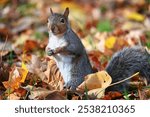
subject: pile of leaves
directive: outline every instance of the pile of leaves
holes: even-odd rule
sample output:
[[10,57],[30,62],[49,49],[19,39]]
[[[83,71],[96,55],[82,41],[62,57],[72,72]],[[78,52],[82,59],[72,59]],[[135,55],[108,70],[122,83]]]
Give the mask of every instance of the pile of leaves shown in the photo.
[[[106,88],[111,85],[112,80],[108,73],[105,70],[107,64],[115,52],[127,46],[131,46],[140,45],[149,49],[150,47],[150,0],[134,0],[130,1],[124,0],[86,0],[56,0],[52,1],[42,0],[21,0],[1,0],[0,3],[0,71],[0,99],[20,100],[51,99],[59,99],[64,100],[68,99],[73,100],[98,99],[106,99],[110,100],[115,99],[135,99],[150,99],[150,90],[149,86],[144,86],[137,80],[139,76],[134,77],[134,82],[130,82],[138,87],[138,88],[132,92],[127,91],[123,93],[117,92],[105,92]],[[47,19],[50,13],[50,7],[56,12],[62,13],[66,7],[70,7],[70,13],[69,17],[71,25],[73,29],[81,39],[81,40],[85,47],[92,66],[96,73],[85,76],[85,80],[74,92],[63,88],[64,81],[59,71],[53,58],[49,57],[45,54],[45,48],[48,42]]]

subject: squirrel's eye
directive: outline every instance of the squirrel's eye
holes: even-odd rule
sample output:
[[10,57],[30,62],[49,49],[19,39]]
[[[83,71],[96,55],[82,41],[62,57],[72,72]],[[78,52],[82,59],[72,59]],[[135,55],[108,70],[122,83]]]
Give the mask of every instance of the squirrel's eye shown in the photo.
[[61,18],[60,21],[62,23],[64,23],[65,22],[63,18]]

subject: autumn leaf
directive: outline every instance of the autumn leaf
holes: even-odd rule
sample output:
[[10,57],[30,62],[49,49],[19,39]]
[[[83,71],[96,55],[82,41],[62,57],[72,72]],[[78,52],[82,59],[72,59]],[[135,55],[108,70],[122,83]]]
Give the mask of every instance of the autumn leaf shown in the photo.
[[127,18],[131,20],[140,21],[144,21],[144,17],[145,18],[143,15],[136,12],[129,12],[131,13],[127,14]]
[[65,91],[60,91],[54,90],[52,91],[47,95],[45,99],[48,100],[66,100],[66,95],[62,95],[65,94],[63,92]]
[[85,81],[80,85],[79,84],[78,89],[83,90],[85,89],[85,85],[89,91],[90,90],[100,88],[106,88],[110,84],[112,80],[109,74],[105,71],[100,71],[92,74],[90,74],[85,77]]
[[9,100],[19,100],[21,98],[13,93],[11,94],[6,98]]
[[114,46],[116,41],[116,37],[115,36],[111,36],[107,38],[105,42],[105,46],[110,49],[112,49]]
[[[4,87],[7,89],[9,88],[13,90],[16,89],[18,89],[20,87],[21,83],[23,83],[25,81],[28,71],[22,68],[18,68],[16,67],[10,72],[10,76],[8,81],[3,82]],[[23,66],[24,68],[24,65]]]
[[107,92],[109,93],[105,95],[102,99],[106,100],[110,100],[119,99],[123,97],[123,95],[119,92]]
[[97,26],[97,29],[101,32],[111,32],[113,29],[109,20],[105,20],[107,21],[100,21]]
[[96,99],[103,97],[105,92],[104,88],[99,88],[95,89],[88,91],[88,96],[90,96],[91,98],[91,96],[95,98]]
[[57,90],[50,90],[43,88],[39,87],[37,88],[33,87],[32,90],[30,90],[29,100],[30,99],[38,100],[37,99],[39,100],[40,99],[53,100],[51,99],[55,100],[59,100],[57,99],[61,100],[63,99],[63,100],[67,98],[65,97],[67,96],[63,95],[63,93]]
[[27,76],[28,72],[28,70],[24,62],[22,60],[22,69],[19,71],[23,73],[20,74],[22,74],[22,78],[20,82],[23,83],[24,83],[25,80]]
[[95,96],[97,98],[101,98],[103,95],[104,97],[105,89],[106,88],[111,84],[112,80],[109,74],[105,71],[99,71],[101,72],[97,72],[93,74],[90,74],[85,77],[85,81],[78,87],[78,90],[84,90],[85,88],[85,86],[88,90],[88,95],[91,96]]
[[32,51],[36,49],[37,49],[38,45],[39,46],[37,42],[38,41],[32,40],[26,40],[24,46],[24,50],[27,51]]
[[39,87],[37,88],[33,87],[30,91],[29,99],[34,99],[35,100],[40,99],[44,99],[51,91],[47,89]]
[[50,85],[54,87],[54,89],[60,90],[64,89],[63,88],[64,81],[58,68],[55,61],[52,59],[50,59],[47,66],[47,70],[43,73],[47,76],[46,82],[50,84]]

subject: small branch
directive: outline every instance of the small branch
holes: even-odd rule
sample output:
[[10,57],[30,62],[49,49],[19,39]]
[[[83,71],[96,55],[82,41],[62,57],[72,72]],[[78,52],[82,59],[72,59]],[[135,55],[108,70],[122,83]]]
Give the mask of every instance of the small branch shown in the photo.
[[139,73],[138,71],[137,73],[136,73],[131,76],[120,81],[114,83],[108,86],[108,87],[113,86],[117,84],[119,84],[123,82],[132,78],[140,74]]

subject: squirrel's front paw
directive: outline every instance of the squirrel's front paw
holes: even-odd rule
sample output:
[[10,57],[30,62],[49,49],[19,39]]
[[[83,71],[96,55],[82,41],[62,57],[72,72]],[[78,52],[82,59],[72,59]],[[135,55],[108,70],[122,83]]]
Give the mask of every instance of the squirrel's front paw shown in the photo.
[[47,55],[50,56],[54,55],[55,53],[53,49],[48,49],[47,51]]

